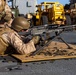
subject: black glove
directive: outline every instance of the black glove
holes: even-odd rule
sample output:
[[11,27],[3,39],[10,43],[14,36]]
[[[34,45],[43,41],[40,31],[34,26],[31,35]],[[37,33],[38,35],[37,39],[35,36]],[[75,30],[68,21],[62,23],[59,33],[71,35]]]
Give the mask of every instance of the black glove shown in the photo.
[[26,37],[25,36],[21,36],[21,38],[24,43],[28,43],[32,38],[32,36],[30,35]]

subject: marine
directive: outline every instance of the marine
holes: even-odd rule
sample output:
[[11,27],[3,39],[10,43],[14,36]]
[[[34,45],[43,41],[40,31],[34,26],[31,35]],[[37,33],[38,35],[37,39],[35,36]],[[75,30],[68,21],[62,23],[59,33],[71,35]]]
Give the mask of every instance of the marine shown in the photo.
[[[14,48],[16,50],[13,50],[19,54],[26,54],[26,55],[30,53],[35,51],[36,50],[35,45],[36,44],[38,43],[39,39],[39,37],[37,36],[35,36],[30,40],[26,43],[23,42],[21,37],[19,36],[17,32],[19,32],[20,30],[20,32],[24,30],[27,31],[28,31],[28,30],[30,26],[30,23],[27,21],[28,20],[23,17],[16,17],[13,21],[11,25],[11,29],[10,27],[0,28],[0,54],[5,54],[6,51],[9,46]],[[9,49],[8,54],[10,51]]]

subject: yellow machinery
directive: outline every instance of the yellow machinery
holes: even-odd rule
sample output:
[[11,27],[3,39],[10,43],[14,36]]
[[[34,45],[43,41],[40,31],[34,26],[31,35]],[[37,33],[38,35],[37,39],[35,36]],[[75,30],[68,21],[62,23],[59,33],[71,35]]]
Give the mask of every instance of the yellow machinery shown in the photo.
[[35,7],[37,7],[36,16],[35,14],[36,18],[36,25],[47,24],[47,23],[50,24],[64,24],[65,20],[66,20],[64,12],[64,6],[58,2],[43,2]]

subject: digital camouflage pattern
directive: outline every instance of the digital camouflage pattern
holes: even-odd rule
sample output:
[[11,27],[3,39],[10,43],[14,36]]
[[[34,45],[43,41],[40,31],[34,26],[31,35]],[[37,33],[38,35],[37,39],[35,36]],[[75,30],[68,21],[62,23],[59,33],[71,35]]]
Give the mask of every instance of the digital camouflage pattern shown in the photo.
[[4,19],[7,21],[11,21],[10,20],[12,17],[12,12],[8,5],[6,3],[5,8],[5,15]]
[[5,9],[5,5],[7,3],[3,0],[0,0],[0,13]]
[[[0,37],[1,37],[0,40],[2,40],[2,41],[0,41],[1,43],[0,43],[0,46],[2,46],[3,45],[4,46],[4,50],[2,50],[0,49],[1,51],[5,51],[5,50],[9,45],[12,45],[19,54],[28,54],[36,50],[36,48],[35,49],[34,42],[31,40],[29,42],[25,44],[22,40],[21,37],[14,31],[12,29],[9,28],[6,28],[6,31],[5,32],[3,31],[3,32],[0,32],[0,33],[2,33]],[[2,43],[2,45],[1,44]],[[2,30],[3,30],[3,29]],[[0,48],[1,48],[1,47]],[[3,52],[2,53],[3,53]]]
[[10,25],[11,24],[12,16],[12,12],[10,8],[6,3],[6,1],[2,0],[0,0],[0,4],[1,2],[0,7],[0,28],[1,26],[1,25],[5,23],[6,22]]

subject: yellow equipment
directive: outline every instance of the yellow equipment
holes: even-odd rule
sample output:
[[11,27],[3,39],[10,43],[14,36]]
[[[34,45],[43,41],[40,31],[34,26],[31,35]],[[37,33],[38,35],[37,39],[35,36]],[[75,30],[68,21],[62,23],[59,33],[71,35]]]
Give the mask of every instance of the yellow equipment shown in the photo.
[[64,12],[64,6],[58,2],[43,2],[35,7],[37,7],[36,15],[35,13],[36,19],[36,25],[50,24],[64,24],[65,20],[66,20]]

